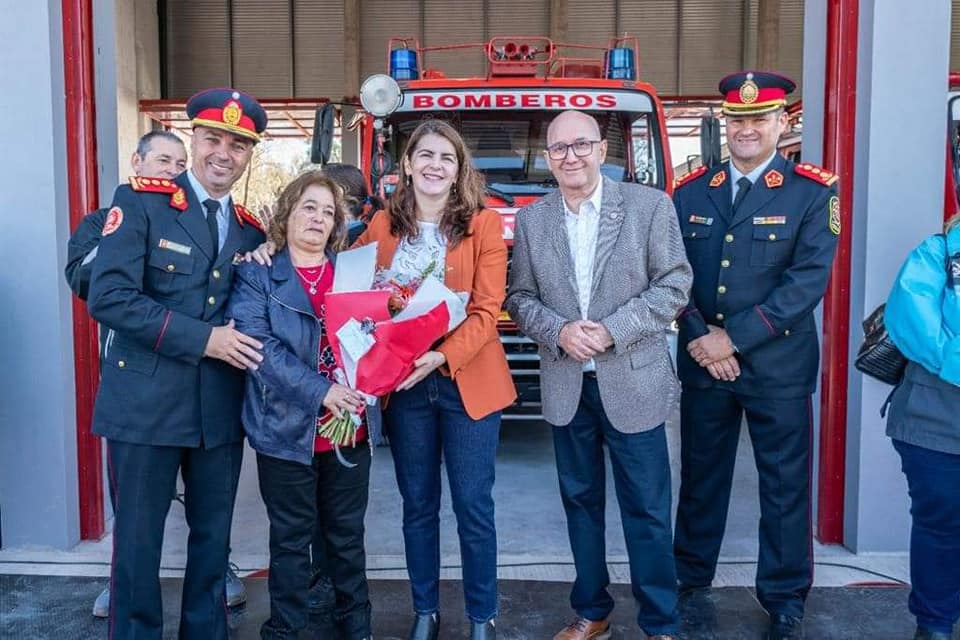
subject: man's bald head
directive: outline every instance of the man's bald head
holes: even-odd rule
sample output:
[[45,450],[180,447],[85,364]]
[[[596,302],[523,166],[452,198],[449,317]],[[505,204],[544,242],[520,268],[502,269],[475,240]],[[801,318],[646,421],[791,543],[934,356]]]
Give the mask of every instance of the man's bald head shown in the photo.
[[551,121],[547,133],[547,145],[552,144],[562,132],[566,133],[569,130],[580,132],[586,137],[593,139],[600,139],[601,136],[599,124],[595,118],[583,112],[572,110],[568,110],[561,113]]

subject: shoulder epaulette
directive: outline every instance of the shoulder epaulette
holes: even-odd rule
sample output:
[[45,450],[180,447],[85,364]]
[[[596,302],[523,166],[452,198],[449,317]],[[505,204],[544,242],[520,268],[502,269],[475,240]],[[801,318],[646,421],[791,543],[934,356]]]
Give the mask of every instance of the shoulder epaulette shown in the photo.
[[179,185],[168,179],[134,176],[130,176],[129,181],[131,188],[135,191],[172,194],[180,189]]
[[186,198],[186,194],[182,187],[168,179],[134,176],[130,176],[129,183],[133,190],[139,192],[171,194],[170,206],[180,211],[186,210],[189,205]]
[[256,228],[262,232],[266,232],[266,222],[259,216],[240,204],[234,203],[235,215],[240,225],[243,226],[245,222],[249,222]]
[[701,166],[691,171],[680,177],[675,179],[674,184],[674,189],[678,188],[694,180],[704,174],[708,169],[708,167],[702,164]]
[[809,163],[801,163],[794,166],[795,172],[799,175],[829,187],[835,184],[839,178],[836,174],[816,166]]

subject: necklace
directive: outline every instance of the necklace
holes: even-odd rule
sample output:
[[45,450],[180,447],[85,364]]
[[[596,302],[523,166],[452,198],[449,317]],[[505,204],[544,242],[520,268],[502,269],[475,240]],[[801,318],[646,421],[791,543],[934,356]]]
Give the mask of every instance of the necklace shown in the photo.
[[323,278],[328,261],[325,261],[321,267],[319,274],[315,280],[311,280],[304,276],[300,269],[306,269],[308,268],[295,267],[295,271],[304,283],[308,285],[308,290],[311,295],[315,295],[317,292],[317,285],[320,281]]

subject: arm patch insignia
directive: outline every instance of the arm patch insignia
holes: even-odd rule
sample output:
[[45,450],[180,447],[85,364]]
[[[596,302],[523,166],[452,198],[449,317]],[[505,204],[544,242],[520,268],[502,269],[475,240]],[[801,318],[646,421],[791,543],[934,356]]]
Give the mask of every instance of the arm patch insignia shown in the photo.
[[829,219],[828,223],[830,231],[835,235],[839,235],[841,231],[840,203],[837,195],[834,195],[829,198],[828,205]]

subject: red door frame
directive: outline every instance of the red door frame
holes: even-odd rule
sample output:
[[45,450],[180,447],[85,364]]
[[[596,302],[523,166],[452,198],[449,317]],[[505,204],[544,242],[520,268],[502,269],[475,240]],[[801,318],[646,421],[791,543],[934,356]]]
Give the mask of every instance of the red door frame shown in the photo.
[[817,536],[822,543],[843,543],[849,339],[850,314],[849,305],[851,261],[852,201],[854,166],[854,137],[856,110],[859,0],[829,0],[827,6],[825,96],[823,163],[826,167],[840,176],[841,233],[829,285],[824,299],[820,423]]
[[[86,213],[97,207],[98,196],[94,85],[92,0],[62,0],[62,9],[67,175],[70,226],[73,230]],[[89,316],[84,303],[73,296],[73,315],[76,404],[76,420],[80,538],[86,540],[100,538],[105,532],[101,440],[91,433],[93,405],[99,378],[97,325]]]

